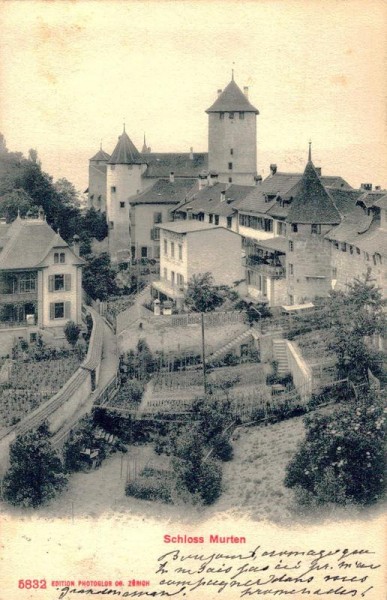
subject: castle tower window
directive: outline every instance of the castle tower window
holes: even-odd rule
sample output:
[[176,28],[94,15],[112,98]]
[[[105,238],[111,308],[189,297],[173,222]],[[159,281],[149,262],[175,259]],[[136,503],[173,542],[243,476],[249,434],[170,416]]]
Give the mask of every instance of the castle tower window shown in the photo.
[[312,224],[311,227],[311,233],[314,234],[321,234],[321,224]]
[[294,233],[298,232],[298,225],[296,224],[292,224],[292,232],[296,232]]
[[125,202],[124,201],[120,201],[120,208],[124,208],[125,206]]
[[294,268],[293,264],[289,263],[289,274],[292,275],[294,274]]
[[229,177],[228,180],[229,183],[232,183],[232,177]]
[[228,169],[231,170],[233,169],[233,164],[234,163],[230,162],[228,164]]
[[233,155],[233,148],[231,148],[230,151],[230,155]]
[[111,193],[115,193],[116,191],[116,186],[111,186]]

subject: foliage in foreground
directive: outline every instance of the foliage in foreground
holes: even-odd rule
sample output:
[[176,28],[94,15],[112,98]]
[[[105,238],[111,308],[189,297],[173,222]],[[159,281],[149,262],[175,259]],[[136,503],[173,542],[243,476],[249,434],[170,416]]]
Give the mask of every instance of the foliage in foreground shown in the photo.
[[332,414],[316,414],[305,418],[306,437],[288,466],[284,485],[297,490],[300,501],[321,504],[331,502],[344,505],[353,503],[367,505],[375,502],[382,497],[385,487],[384,472],[385,468],[384,451],[385,432],[384,425],[384,404],[382,396],[368,391],[362,397],[336,409]]
[[60,458],[52,446],[50,440],[50,433],[46,421],[37,430],[31,431],[22,436],[18,436],[10,448],[10,467],[3,480],[3,491],[4,499],[14,505],[18,506],[35,508],[49,501],[65,488],[67,481]]

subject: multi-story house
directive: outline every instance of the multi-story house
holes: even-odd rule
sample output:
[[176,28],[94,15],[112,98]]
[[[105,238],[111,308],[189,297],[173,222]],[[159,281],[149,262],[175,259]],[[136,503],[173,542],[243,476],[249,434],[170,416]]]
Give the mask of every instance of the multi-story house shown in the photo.
[[82,268],[84,261],[78,254],[79,243],[76,239],[72,248],[45,221],[44,215],[41,210],[38,218],[27,218],[23,219],[18,216],[12,224],[0,223],[0,334],[2,351],[6,353],[15,338],[22,337],[29,341],[35,339],[38,332],[43,333],[48,330],[53,334],[61,333],[65,324],[70,320],[81,324],[82,288]]
[[241,238],[237,233],[229,229],[196,220],[182,220],[171,223],[160,224],[160,280],[153,283],[152,286],[160,300],[167,299],[174,301],[179,309],[182,305],[187,285],[192,276],[209,272],[213,275],[215,285],[227,285],[231,286],[245,278],[241,260]]

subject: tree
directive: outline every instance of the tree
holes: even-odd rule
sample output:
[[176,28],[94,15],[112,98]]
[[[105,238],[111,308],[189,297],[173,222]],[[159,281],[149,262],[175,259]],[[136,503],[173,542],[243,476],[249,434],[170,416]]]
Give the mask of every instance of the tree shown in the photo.
[[73,321],[68,321],[65,326],[64,328],[64,332],[67,342],[73,347],[75,346],[79,338],[80,332],[81,330],[79,326]]
[[37,213],[38,209],[34,204],[32,199],[24,189],[14,189],[4,194],[0,199],[0,216],[6,219],[7,223],[10,223],[17,217],[18,213],[23,217],[30,211]]
[[57,194],[60,198],[62,203],[65,205],[79,208],[80,205],[79,194],[74,185],[65,178],[61,178],[54,183],[54,188]]
[[384,468],[384,404],[382,396],[368,390],[357,399],[337,409],[331,414],[316,414],[305,418],[306,438],[287,467],[285,485],[296,490],[301,500],[308,502],[322,503],[331,502],[342,504],[356,503],[364,505],[373,503],[382,497],[385,485]]
[[101,213],[97,211],[92,207],[87,210],[83,217],[81,224],[81,233],[84,232],[90,237],[95,237],[99,242],[105,239],[108,233],[108,230],[105,213]]
[[3,483],[4,498],[13,505],[35,508],[50,500],[66,486],[67,481],[60,458],[52,447],[47,422],[44,422],[37,430],[31,431],[22,436],[18,436],[10,448],[10,467],[4,478]]
[[213,277],[210,272],[202,274],[193,275],[188,284],[185,302],[188,308],[195,312],[209,312],[214,310],[223,304],[225,297],[219,290],[218,286],[215,286]]
[[86,292],[94,299],[107,300],[110,295],[116,295],[119,291],[118,287],[115,281],[115,272],[111,265],[110,256],[106,253],[102,253],[98,256],[92,255],[88,256],[88,263],[83,270],[83,286]]

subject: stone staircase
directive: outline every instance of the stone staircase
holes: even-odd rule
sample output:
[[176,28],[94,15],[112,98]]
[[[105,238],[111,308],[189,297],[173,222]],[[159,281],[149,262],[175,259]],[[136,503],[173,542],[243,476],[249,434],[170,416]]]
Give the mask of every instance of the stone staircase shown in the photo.
[[240,334],[229,342],[215,351],[213,353],[206,357],[207,364],[214,362],[232,350],[239,346],[242,342],[247,340],[253,336],[252,330],[248,329]]
[[287,340],[283,339],[273,339],[273,355],[274,359],[278,364],[278,375],[285,375],[289,372],[289,368],[287,352]]

